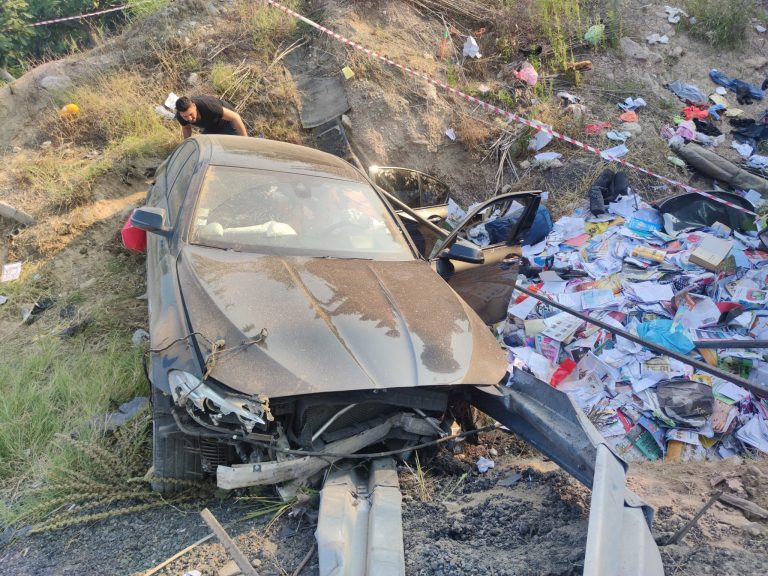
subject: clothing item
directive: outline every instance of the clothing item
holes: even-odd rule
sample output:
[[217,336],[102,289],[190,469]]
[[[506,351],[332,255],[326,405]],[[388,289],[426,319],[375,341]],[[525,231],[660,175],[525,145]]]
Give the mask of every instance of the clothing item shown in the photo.
[[606,169],[599,175],[590,188],[588,192],[588,198],[592,214],[596,216],[606,213],[606,205],[617,200],[620,196],[628,194],[628,180],[626,174],[622,172],[614,173],[611,169]]
[[[764,96],[764,92],[758,87],[738,79],[734,78],[730,78],[720,71],[712,69],[709,74],[712,81],[731,90],[736,93],[740,104],[749,104],[753,100],[762,100]],[[750,102],[745,101],[750,99]]]
[[703,105],[707,103],[707,96],[699,89],[693,85],[685,84],[679,81],[672,81],[664,86],[671,91],[683,101],[692,104],[699,104]]

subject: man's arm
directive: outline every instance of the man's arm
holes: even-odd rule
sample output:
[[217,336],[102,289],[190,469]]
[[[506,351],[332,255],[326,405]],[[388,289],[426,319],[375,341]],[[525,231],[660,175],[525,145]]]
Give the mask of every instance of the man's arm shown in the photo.
[[182,125],[182,134],[184,139],[190,138],[192,134],[192,130],[191,125]]
[[241,136],[247,136],[246,128],[239,114],[236,112],[227,108],[223,108],[222,116],[223,120],[232,122],[237,130],[237,134]]

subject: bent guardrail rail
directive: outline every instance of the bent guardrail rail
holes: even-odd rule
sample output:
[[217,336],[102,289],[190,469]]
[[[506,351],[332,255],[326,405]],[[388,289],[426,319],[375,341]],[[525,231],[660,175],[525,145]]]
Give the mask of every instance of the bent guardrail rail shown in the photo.
[[659,550],[651,534],[653,509],[625,486],[626,463],[612,452],[598,431],[568,395],[516,368],[509,387],[474,387],[471,392],[471,403],[521,437],[555,462],[562,468],[592,490],[592,496],[585,561],[584,574],[591,576],[663,576],[664,572]]

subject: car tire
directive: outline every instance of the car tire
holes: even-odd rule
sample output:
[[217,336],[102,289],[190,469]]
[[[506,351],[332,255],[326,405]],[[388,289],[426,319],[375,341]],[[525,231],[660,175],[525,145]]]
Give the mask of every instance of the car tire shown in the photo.
[[164,394],[153,385],[152,389],[153,411],[153,469],[151,486],[153,491],[162,493],[177,492],[189,488],[188,481],[201,481],[204,476],[201,455],[200,439],[184,434],[178,427],[171,412],[172,406],[170,396]]

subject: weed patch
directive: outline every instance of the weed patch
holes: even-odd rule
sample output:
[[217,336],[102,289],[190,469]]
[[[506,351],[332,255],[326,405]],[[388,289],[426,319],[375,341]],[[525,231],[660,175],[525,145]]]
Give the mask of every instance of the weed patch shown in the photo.
[[65,148],[37,155],[22,163],[18,168],[18,175],[28,191],[46,198],[47,202],[56,210],[68,210],[92,200],[92,185],[95,179],[111,167],[111,162],[103,158],[95,161],[73,156],[73,150]]
[[708,43],[715,47],[732,49],[742,46],[746,40],[746,30],[755,12],[755,3],[750,0],[722,0],[714,2],[707,0],[686,0],[685,7],[689,15],[696,18],[695,24],[687,23],[688,33],[692,36]]
[[556,66],[564,69],[566,65],[572,58],[572,51],[571,46],[575,39],[581,36],[585,27],[582,21],[580,0],[536,0],[532,7],[534,20],[538,23],[548,40],[553,52],[553,61]]
[[96,433],[89,425],[90,419],[99,417],[139,394],[147,394],[141,366],[141,351],[128,345],[127,339],[114,336],[100,343],[76,339],[62,340],[56,337],[43,338],[33,344],[22,346],[3,342],[4,361],[0,366],[0,377],[4,384],[4,393],[0,398],[0,480],[7,481],[12,478],[44,476],[46,471],[72,462],[67,453],[51,442],[60,433],[74,435],[80,439],[93,438]]

